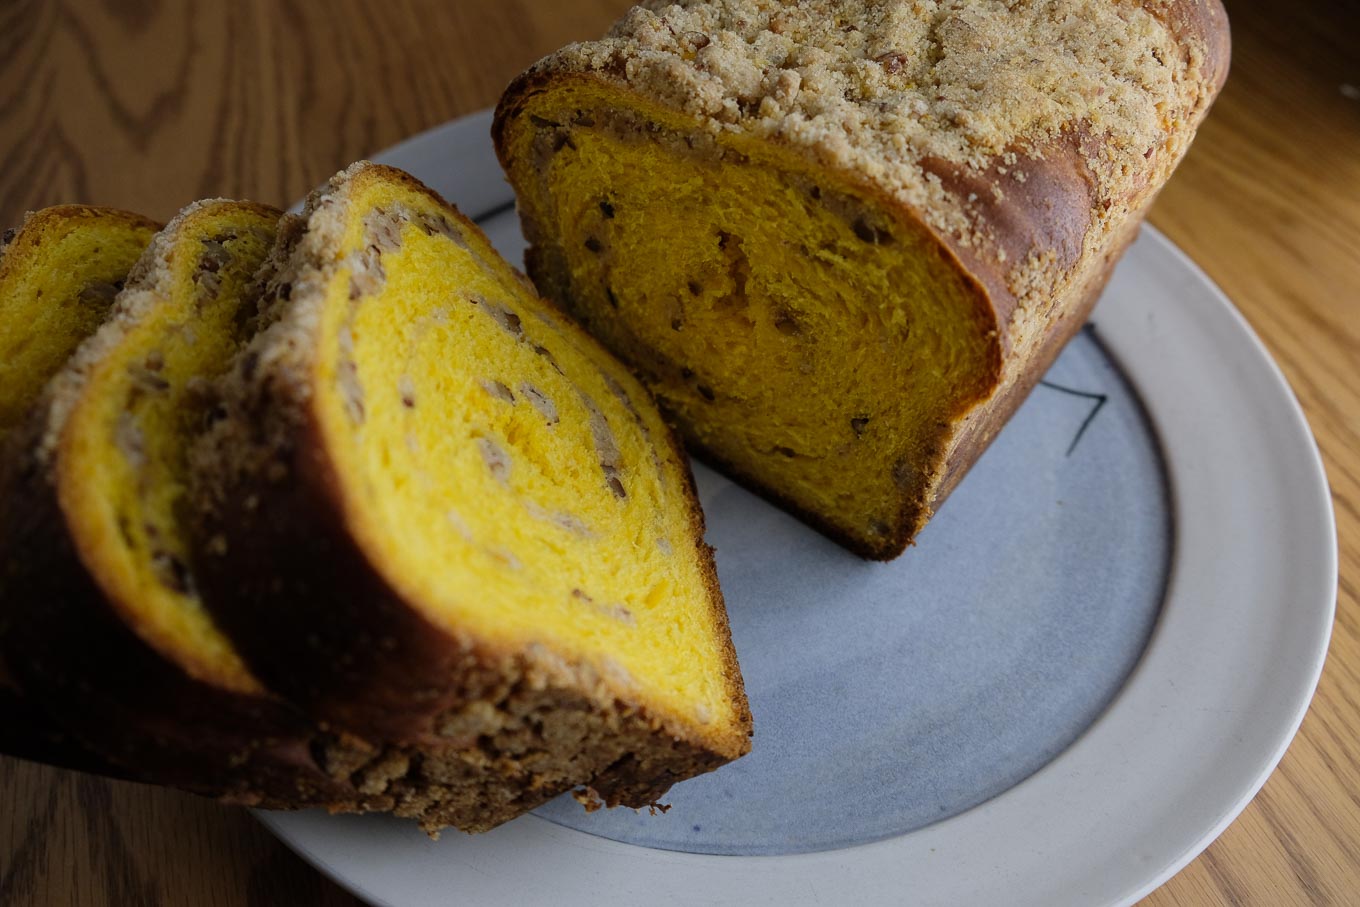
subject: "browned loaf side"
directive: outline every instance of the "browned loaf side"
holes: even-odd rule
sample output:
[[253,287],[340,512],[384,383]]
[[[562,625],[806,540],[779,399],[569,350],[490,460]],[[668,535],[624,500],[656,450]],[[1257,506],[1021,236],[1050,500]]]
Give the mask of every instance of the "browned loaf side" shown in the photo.
[[[586,336],[534,295],[472,224],[430,190],[402,172],[360,162],[308,199],[303,232],[276,259],[262,310],[267,323],[220,385],[222,416],[199,444],[200,580],[208,607],[262,679],[331,727],[407,747],[423,782],[395,807],[428,826],[484,831],[571,788],[589,788],[608,805],[651,806],[673,782],[716,767],[748,750],[751,723],[686,462],[641,387]],[[627,645],[651,626],[651,610],[682,599],[695,605],[683,620],[703,630],[710,706],[642,695],[626,667]],[[590,583],[606,583],[575,550],[587,550],[625,572],[660,551],[682,562],[692,585],[611,605]],[[548,632],[563,612],[592,632],[623,640],[616,658],[582,650],[568,632]],[[640,545],[655,528],[652,518],[670,520],[657,548],[612,553],[600,544],[627,521],[637,520]],[[422,472],[424,451],[440,445],[439,470]],[[568,488],[556,504],[533,496]],[[635,508],[657,500],[657,514]]]
[[492,130],[499,155],[519,198],[530,276],[636,370],[675,418],[688,444],[739,479],[865,557],[887,560],[900,554],[984,450],[1084,319],[1152,201],[1187,149],[1226,75],[1230,53],[1226,17],[1218,0],[1015,3],[714,0],[674,4],[648,0],[625,15],[604,39],[564,47],[516,78],[501,100]]

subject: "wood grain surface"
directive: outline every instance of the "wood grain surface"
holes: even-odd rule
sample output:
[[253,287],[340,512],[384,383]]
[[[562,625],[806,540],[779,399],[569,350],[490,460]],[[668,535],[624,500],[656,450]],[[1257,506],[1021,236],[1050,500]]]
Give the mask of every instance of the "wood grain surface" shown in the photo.
[[[627,0],[242,0],[226,4],[207,0],[0,0],[0,226],[17,222],[25,210],[69,200],[116,205],[165,219],[192,198],[233,195],[286,206],[342,166],[430,126],[492,104],[507,81],[529,62],[568,41],[598,35],[628,4]],[[1230,1],[1235,57],[1228,85],[1192,151],[1158,203],[1151,218],[1222,286],[1267,343],[1294,387],[1317,434],[1333,489],[1342,550],[1339,607],[1330,657],[1303,729],[1261,794],[1210,849],[1145,902],[1154,905],[1360,905],[1360,349],[1360,4],[1339,0],[1284,4]],[[243,812],[177,793],[94,778],[0,757],[0,905],[353,905],[358,903],[295,857]]]

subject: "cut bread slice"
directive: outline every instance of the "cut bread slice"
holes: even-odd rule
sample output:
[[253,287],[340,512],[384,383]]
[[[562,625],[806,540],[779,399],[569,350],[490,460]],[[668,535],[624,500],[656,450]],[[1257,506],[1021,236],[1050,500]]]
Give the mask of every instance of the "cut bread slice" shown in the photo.
[[136,777],[242,802],[286,806],[320,803],[339,808],[358,808],[351,772],[367,767],[349,748],[347,770],[335,777],[317,764],[336,741],[321,740],[299,713],[264,689],[211,620],[198,598],[184,526],[188,443],[208,413],[207,381],[225,369],[251,330],[256,298],[252,277],[272,246],[280,212],[250,202],[211,201],[192,204],[157,235],[129,277],[107,321],[52,381],[28,423],[12,434],[0,532],[0,550],[5,550],[5,654],[26,695],[94,752]]
[[476,227],[426,187],[400,171],[361,162],[330,181],[306,204],[306,230],[282,261],[263,305],[272,324],[253,341],[221,386],[224,416],[196,448],[204,553],[198,572],[209,608],[264,680],[334,727],[419,748],[424,774],[442,786],[437,820],[471,831],[489,828],[573,787],[589,786],[608,804],[650,805],[674,782],[735,759],[749,749],[750,718],[687,462],[643,387],[503,261]]
[[[9,431],[21,423],[53,375],[63,366],[77,345],[100,325],[127,275],[160,225],[139,215],[111,208],[65,205],[29,213],[20,226],[5,233],[0,243],[0,447]],[[73,741],[34,704],[25,700],[0,660],[0,752],[73,768],[108,771],[108,766]],[[7,599],[0,588],[0,626],[4,625]],[[0,548],[0,562],[8,556]]]
[[889,560],[902,552],[1001,428],[1087,315],[1154,196],[1180,160],[1227,73],[1227,21],[1219,0],[1089,4],[1073,1],[1009,4],[964,0],[939,11],[930,4],[754,0],[697,0],[637,5],[601,40],[569,45],[511,83],[498,108],[492,132],[522,215],[530,277],[640,373],[692,446],[737,478],[865,557]]

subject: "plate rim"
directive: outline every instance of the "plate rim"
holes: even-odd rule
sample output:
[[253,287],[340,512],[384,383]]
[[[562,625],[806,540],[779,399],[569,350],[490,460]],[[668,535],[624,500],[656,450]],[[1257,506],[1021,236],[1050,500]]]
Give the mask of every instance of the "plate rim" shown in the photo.
[[[381,828],[383,847],[437,848],[438,860],[465,866],[468,897],[483,903],[531,903],[533,890],[507,891],[508,878],[531,886],[533,872],[487,879],[485,865],[511,854],[508,864],[532,854],[555,884],[541,893],[549,899],[566,897],[572,872],[598,898],[620,895],[618,903],[633,903],[626,886],[599,885],[603,880],[645,879],[653,871],[685,870],[686,881],[722,885],[666,895],[741,902],[752,895],[771,898],[777,879],[785,903],[816,900],[819,883],[872,899],[903,879],[856,878],[867,869],[871,875],[885,854],[901,857],[952,835],[943,859],[913,855],[914,867],[952,861],[953,890],[917,891],[920,903],[972,902],[987,895],[966,872],[959,872],[957,830],[1012,820],[1037,804],[1029,802],[1108,732],[1111,721],[1125,720],[1132,691],[1141,691],[1177,641],[1166,636],[1173,623],[1206,619],[1193,611],[1222,604],[1191,604],[1200,575],[1189,571],[1185,558],[1212,553],[1214,529],[1193,506],[1236,517],[1242,501],[1221,498],[1206,502],[1204,489],[1189,482],[1223,483],[1223,474],[1262,454],[1248,450],[1239,462],[1198,463],[1195,452],[1185,450],[1186,405],[1171,396],[1177,368],[1194,370],[1188,359],[1150,362],[1149,337],[1174,347],[1185,339],[1163,326],[1196,329],[1211,340],[1208,352],[1234,358],[1247,368],[1235,379],[1253,384],[1253,406],[1233,413],[1239,427],[1268,409],[1269,447],[1292,470],[1271,487],[1285,506],[1286,528],[1312,535],[1305,549],[1290,548],[1281,531],[1257,548],[1277,553],[1277,566],[1307,592],[1291,605],[1290,617],[1307,626],[1286,666],[1288,691],[1271,705],[1269,740],[1254,740],[1251,758],[1239,760],[1231,795],[1218,793],[1192,824],[1199,830],[1166,853],[1132,855],[1143,869],[1123,867],[1124,880],[1104,886],[1104,890],[1078,887],[1062,893],[1071,903],[1130,905],[1156,889],[1196,857],[1237,817],[1268,780],[1302,724],[1325,663],[1336,607],[1338,548],[1329,486],[1322,459],[1297,397],[1257,334],[1203,269],[1150,224],[1125,259],[1125,264],[1146,256],[1165,261],[1166,268],[1139,276],[1200,300],[1107,304],[1103,300],[1092,319],[1100,323],[1100,336],[1144,406],[1168,469],[1175,536],[1164,607],[1146,649],[1124,686],[1097,721],[1054,760],[1009,790],[949,819],[895,838],[820,853],[739,857],[659,851],[589,835],[530,815],[477,838],[462,838],[455,845],[431,844],[383,817],[328,817],[317,813],[256,813],[265,826],[327,876],[366,901],[398,905],[390,893],[373,889],[354,864],[372,876],[381,864],[364,864],[368,843]],[[416,171],[427,158],[457,164],[448,184],[435,186],[458,198],[471,217],[502,208],[514,200],[489,146],[490,110],[484,110],[425,131],[377,154],[371,159]],[[1024,895],[1024,880],[1015,866],[993,865],[1011,895]],[[1034,858],[1044,854],[1041,841],[1020,843]],[[1115,867],[1094,867],[1097,889]],[[1232,524],[1233,532],[1264,532],[1264,527]],[[1312,562],[1283,562],[1283,550]],[[1255,627],[1229,628],[1245,638]],[[1057,903],[1052,891],[1035,903]]]

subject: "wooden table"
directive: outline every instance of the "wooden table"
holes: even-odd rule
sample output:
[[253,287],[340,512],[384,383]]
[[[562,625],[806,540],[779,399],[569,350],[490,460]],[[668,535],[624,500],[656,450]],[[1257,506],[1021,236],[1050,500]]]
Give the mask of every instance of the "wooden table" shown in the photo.
[[[420,130],[492,104],[507,80],[532,60],[568,41],[597,35],[629,4],[627,0],[337,0],[331,2],[174,0],[109,3],[0,0],[0,226],[16,222],[25,210],[68,200],[116,205],[165,219],[191,198],[231,195],[286,205],[342,166]],[[1235,49],[1232,76],[1190,155],[1161,198],[1151,219],[1217,280],[1264,339],[1297,391],[1319,440],[1333,489],[1341,540],[1340,601],[1330,658],[1300,735],[1260,795],[1208,851],[1146,901],[1150,904],[1360,904],[1360,360],[1360,56],[1360,6],[1341,0],[1289,4],[1231,2]],[[177,793],[91,778],[0,757],[0,904],[352,905],[356,902],[277,843],[244,812]]]

